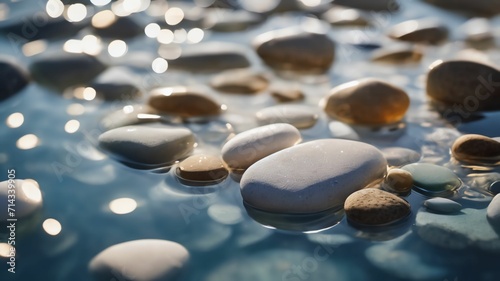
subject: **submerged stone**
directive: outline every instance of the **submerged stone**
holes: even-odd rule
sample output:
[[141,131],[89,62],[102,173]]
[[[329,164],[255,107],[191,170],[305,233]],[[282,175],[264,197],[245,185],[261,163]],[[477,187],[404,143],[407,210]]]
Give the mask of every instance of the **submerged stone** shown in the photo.
[[261,110],[256,113],[256,117],[259,124],[264,125],[276,123],[287,123],[292,125],[299,129],[304,129],[309,128],[315,125],[317,121],[318,117],[317,110],[309,106],[303,105],[297,105],[279,105],[266,108]]
[[189,185],[207,185],[219,183],[228,176],[228,171],[220,157],[201,154],[203,155],[194,155],[180,162],[176,171],[176,175],[182,183]]
[[462,205],[461,204],[449,199],[437,197],[438,198],[432,198],[425,201],[424,202],[424,206],[428,209],[436,212],[443,213],[455,213],[460,211],[462,207]]
[[414,181],[414,185],[417,191],[423,192],[425,194],[434,195],[447,194],[461,186],[461,181],[452,171],[444,167],[427,163],[414,163],[402,167],[403,170],[409,171],[412,175]]

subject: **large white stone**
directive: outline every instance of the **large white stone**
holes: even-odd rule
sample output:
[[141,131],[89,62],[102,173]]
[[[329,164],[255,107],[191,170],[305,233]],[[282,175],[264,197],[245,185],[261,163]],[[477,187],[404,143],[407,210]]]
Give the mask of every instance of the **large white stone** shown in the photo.
[[189,253],[183,246],[177,243],[165,240],[149,239],[143,240],[135,240],[114,245],[104,250],[92,259],[89,265],[89,270],[96,280],[103,281],[115,280],[126,281],[168,281],[177,280],[178,276],[186,265],[189,259]]
[[366,143],[344,140],[323,139],[309,142],[286,149],[269,156],[252,165],[244,174],[241,181],[241,191],[244,201],[255,208],[270,212],[287,213],[313,213],[343,206],[345,199],[352,193],[383,177],[386,172],[386,161],[378,149]]
[[99,142],[100,146],[123,159],[133,162],[150,165],[154,165],[171,163],[189,155],[193,149],[195,144],[195,140],[194,136],[189,129],[183,128],[162,128],[142,126],[125,126],[107,131],[99,136]]
[[301,141],[301,136],[299,131],[293,126],[288,124],[278,123],[255,128],[241,133],[229,140],[222,148],[222,157],[231,169],[246,169],[254,163],[263,158],[271,154],[294,145]]

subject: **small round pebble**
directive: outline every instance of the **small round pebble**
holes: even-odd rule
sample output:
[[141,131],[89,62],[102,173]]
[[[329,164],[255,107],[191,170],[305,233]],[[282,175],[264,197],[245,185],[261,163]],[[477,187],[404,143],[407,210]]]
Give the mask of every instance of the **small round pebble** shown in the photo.
[[488,206],[487,209],[487,216],[488,220],[492,225],[492,226],[496,228],[500,228],[500,195],[497,194],[492,200]]
[[158,88],[151,91],[148,103],[151,107],[161,113],[177,116],[184,118],[216,116],[221,113],[221,105],[217,103],[214,99],[195,90],[184,87],[165,87],[163,88]]
[[402,167],[403,170],[409,171],[412,175],[414,181],[414,185],[417,191],[421,191],[426,194],[434,195],[447,193],[452,191],[457,188],[461,185],[461,181],[452,171],[447,168],[433,164],[425,163],[414,163]]
[[412,189],[413,183],[413,178],[411,173],[405,170],[399,169],[392,169],[388,171],[388,173],[383,184],[384,189],[390,192],[403,193],[407,193]]
[[228,171],[219,157],[212,155],[193,155],[179,163],[176,171],[176,175],[182,183],[189,185],[208,185],[218,183],[225,179],[228,175]]
[[459,161],[471,164],[476,164],[480,165],[485,164],[495,164],[500,162],[500,142],[488,137],[480,135],[474,134],[468,134],[460,137],[456,140],[452,146],[451,151],[452,155]]
[[287,123],[292,125],[299,129],[304,129],[312,127],[315,125],[318,119],[318,114],[316,113],[316,109],[309,106],[303,105],[290,105],[279,105],[266,108],[261,110],[256,113],[256,117],[259,124],[264,125],[276,123]]
[[411,211],[409,203],[395,195],[385,191],[373,188],[367,188],[355,192],[347,198],[344,204],[344,208],[347,218],[351,221],[362,225],[373,226],[390,224],[407,217]]
[[105,249],[93,258],[89,264],[89,270],[93,277],[98,281],[108,281],[112,280],[129,281],[152,281],[167,280],[171,281],[178,280],[179,276],[185,268],[189,260],[189,253],[185,247],[175,242],[165,240],[153,239],[146,239],[142,240],[136,240],[117,244]]
[[410,104],[410,99],[404,90],[383,81],[372,78],[365,78],[340,85],[332,89],[330,93],[323,102],[325,112],[331,117],[343,122],[351,124],[368,125],[384,125],[394,123],[400,121],[404,116]]
[[462,205],[461,204],[449,199],[445,198],[435,197],[437,198],[432,198],[425,201],[424,202],[424,206],[433,211],[441,213],[454,213],[458,212],[462,209]]
[[398,167],[417,162],[420,160],[421,156],[418,152],[411,149],[400,147],[389,147],[381,149],[381,153],[382,152],[387,161],[389,166],[394,166]]
[[214,77],[211,81],[211,86],[215,89],[219,91],[224,93],[245,94],[255,94],[264,91],[269,85],[269,81],[264,75],[244,69],[242,70],[233,70],[224,72]]

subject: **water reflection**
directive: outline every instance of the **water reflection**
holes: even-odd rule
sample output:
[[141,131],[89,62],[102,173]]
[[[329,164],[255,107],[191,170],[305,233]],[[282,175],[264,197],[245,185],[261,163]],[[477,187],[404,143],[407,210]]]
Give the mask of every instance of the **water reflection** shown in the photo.
[[165,72],[168,68],[168,63],[165,59],[161,58],[156,58],[152,63],[152,70],[156,73],[160,74]]
[[57,0],[48,0],[46,6],[46,11],[50,18],[57,18],[61,16],[63,14],[64,10],[64,3],[61,2],[63,1]]
[[108,54],[109,52],[110,56],[115,57],[115,58],[124,56],[127,52],[128,48],[126,43],[124,41],[120,40],[113,40],[108,46]]
[[105,28],[109,26],[115,22],[117,18],[113,12],[109,10],[105,10],[97,13],[92,17],[91,23],[93,27],[98,28]]
[[40,203],[42,200],[42,194],[39,187],[38,183],[34,180],[30,179],[25,179],[27,180],[24,180],[22,185],[21,187],[22,191],[26,197],[28,199],[34,203]]
[[149,23],[145,28],[145,30],[144,31],[146,36],[150,38],[157,38],[161,29],[161,27],[156,23]]
[[27,57],[33,56],[39,54],[43,52],[47,49],[48,43],[47,45],[47,41],[43,40],[38,40],[30,42],[29,42],[23,45],[22,50],[23,54]]
[[71,134],[77,132],[80,126],[80,122],[76,120],[69,120],[65,125],[64,129],[67,133]]
[[73,22],[79,22],[86,18],[87,14],[87,10],[86,6],[80,3],[76,3],[78,4],[73,4],[68,7],[65,14],[65,17],[68,21]]
[[85,112],[85,108],[82,104],[76,103],[75,103],[68,105],[68,106],[66,110],[67,114],[75,116],[81,115]]
[[17,113],[13,113],[7,117],[6,122],[7,126],[11,128],[17,128],[21,126],[24,122],[24,117],[22,113],[16,112]]
[[39,144],[39,140],[37,136],[33,134],[28,134],[23,136],[17,140],[16,145],[19,149],[26,150],[28,150],[34,148]]
[[237,206],[226,204],[215,204],[210,206],[207,211],[209,216],[215,221],[219,223],[224,224],[230,225],[237,224],[243,220],[242,212]]
[[4,3],[0,3],[0,21],[2,21],[8,18],[9,14],[9,10],[10,12],[8,5]]
[[[0,258],[6,258],[12,256],[11,252],[15,254],[15,248],[12,246],[6,243],[0,243]],[[10,250],[13,249],[13,251]]]
[[168,9],[165,14],[165,20],[167,24],[173,26],[179,24],[184,18],[184,14],[183,10],[177,7],[173,7],[169,9]]
[[42,225],[43,228],[47,234],[54,236],[58,235],[61,232],[62,228],[62,227],[59,221],[55,220],[56,219],[49,218],[44,221]]
[[109,203],[109,208],[113,213],[118,214],[127,214],[133,212],[137,207],[137,203],[134,199],[130,198],[120,198],[114,200]]

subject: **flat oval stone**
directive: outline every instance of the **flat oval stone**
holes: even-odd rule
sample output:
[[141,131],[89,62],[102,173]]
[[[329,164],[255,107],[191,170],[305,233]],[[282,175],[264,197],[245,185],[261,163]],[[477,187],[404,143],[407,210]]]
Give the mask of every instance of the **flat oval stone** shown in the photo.
[[96,92],[97,97],[107,101],[128,100],[139,98],[142,94],[139,88],[139,78],[136,76],[126,68],[122,67],[113,67],[109,68],[94,79],[90,85]]
[[331,136],[334,138],[353,140],[359,140],[360,138],[357,132],[351,127],[341,122],[337,121],[333,121],[329,123],[329,128]]
[[305,95],[304,94],[300,89],[281,87],[273,87],[270,92],[272,97],[278,102],[283,103],[290,102],[301,101],[305,99]]
[[407,148],[399,147],[389,147],[381,149],[381,151],[390,166],[402,166],[413,163],[418,162],[422,156],[418,152]]
[[363,225],[371,226],[384,225],[390,224],[407,217],[411,211],[409,203],[395,195],[385,191],[374,188],[366,188],[352,193],[346,200],[344,206],[345,214],[350,221]]
[[301,141],[301,134],[296,128],[288,124],[273,124],[255,128],[241,133],[235,136],[222,146],[222,157],[225,163],[232,169],[241,170],[246,169],[259,160],[276,152],[294,145]]
[[[110,21],[105,24],[97,25],[93,23],[93,29],[95,34],[101,37],[108,38],[112,38],[127,39],[132,38],[144,33],[144,27],[142,26],[131,17],[127,16],[127,17],[114,16],[112,19],[107,19]],[[96,15],[99,16],[99,14]],[[93,17],[96,18],[96,16]]]
[[260,110],[256,113],[256,117],[259,124],[264,125],[276,123],[287,123],[292,125],[299,129],[304,129],[309,128],[315,125],[318,118],[318,114],[316,113],[316,109],[309,106],[301,105],[277,105]]
[[231,32],[242,31],[260,23],[264,20],[264,17],[259,14],[249,12],[245,10],[237,10],[221,8],[214,8],[207,11],[205,18],[203,23],[204,27],[213,30],[223,32]]
[[8,196],[13,194],[12,192],[8,193],[10,189],[15,191],[15,218],[20,219],[29,217],[41,210],[43,203],[42,193],[37,183],[31,180],[25,180],[17,179],[15,180],[8,180],[0,182],[0,206],[4,211],[0,213],[0,218],[2,223],[6,223],[9,218],[8,205],[10,204]]
[[194,136],[189,129],[183,128],[159,128],[143,126],[126,126],[107,131],[99,136],[99,145],[105,149],[126,161],[149,165],[153,165],[168,164],[187,156],[191,153],[196,142]]
[[269,86],[269,81],[264,75],[244,69],[242,70],[233,70],[224,72],[214,77],[211,81],[211,86],[215,89],[219,91],[224,93],[245,94],[255,94],[264,90]]
[[28,73],[24,69],[19,66],[19,63],[9,58],[0,57],[0,102],[12,96],[24,88],[28,84],[30,79]]
[[95,57],[82,53],[72,53],[60,52],[58,53],[45,53],[39,56],[33,61],[29,67],[31,73],[34,80],[39,83],[46,86],[60,90],[63,90],[68,87],[78,85],[87,84],[99,74],[105,70],[107,66]]
[[101,126],[106,130],[108,130],[120,127],[131,125],[135,125],[147,123],[151,123],[163,121],[162,116],[158,115],[156,111],[149,106],[137,105],[129,105],[121,109],[113,112],[112,112],[104,117],[101,121]]
[[437,44],[447,39],[448,33],[448,29],[437,21],[433,20],[423,19],[425,20],[412,20],[403,22],[393,26],[389,32],[389,37],[400,40],[405,41],[417,43]]
[[142,240],[136,240],[117,244],[105,249],[93,258],[89,264],[89,270],[95,279],[99,281],[119,280],[124,281],[148,281],[171,280],[177,280],[180,274],[186,266],[189,259],[189,253],[185,247],[175,242],[165,240],[153,239],[146,239]]
[[202,43],[183,48],[180,57],[168,61],[169,68],[194,72],[216,72],[229,69],[244,68],[249,67],[250,63],[244,53],[244,49],[241,50],[235,46],[219,42],[212,42],[210,43]]
[[324,34],[311,33],[292,29],[271,31],[260,35],[254,40],[254,45],[257,53],[266,64],[271,67],[278,70],[289,70],[299,72],[322,73],[327,72],[334,60],[335,54],[335,46],[332,40]]
[[329,10],[322,15],[323,19],[333,25],[340,26],[365,26],[369,25],[369,22],[365,15],[360,11],[355,9],[344,8],[340,6],[335,6]]
[[500,195],[497,194],[492,200],[488,206],[487,209],[487,217],[489,222],[496,228],[500,227]]
[[457,188],[461,185],[461,181],[452,171],[447,168],[440,166],[432,164],[426,163],[414,163],[402,167],[402,169],[408,171],[412,174],[414,182],[414,186],[418,188],[415,190],[432,195],[444,194],[452,191]]
[[402,193],[407,193],[412,189],[413,185],[413,178],[411,173],[405,170],[399,169],[392,169],[388,171],[388,172],[383,184],[383,188],[389,192]]
[[221,112],[221,105],[208,96],[198,92],[194,89],[190,89],[185,87],[163,87],[163,88],[152,89],[148,102],[149,106],[161,113],[179,116],[183,118],[213,116],[218,116]]
[[441,213],[454,213],[458,212],[462,209],[462,205],[461,204],[454,201],[446,198],[436,197],[437,198],[432,198],[425,201],[424,202],[424,206],[433,211]]
[[220,158],[216,156],[203,154],[201,155],[193,155],[180,162],[176,171],[176,175],[182,183],[189,185],[208,185],[218,183],[225,179],[228,175],[228,171]]
[[481,15],[490,16],[500,13],[500,0],[478,0],[474,1],[464,0],[425,0],[425,1],[438,6],[445,8],[454,10],[458,10],[469,13],[477,13]]
[[332,89],[330,93],[324,100],[324,111],[331,117],[343,122],[351,124],[368,125],[383,125],[397,122],[402,120],[409,106],[410,102],[409,98],[405,91],[397,87],[383,81],[372,78],[366,78],[343,84]]
[[0,33],[4,34],[7,38],[11,40],[12,44],[19,44],[18,47],[22,47],[21,45],[28,41],[33,41],[43,39],[58,39],[73,36],[88,25],[88,21],[84,20],[80,22],[70,22],[63,17],[53,18],[46,16],[41,19],[36,16],[31,17],[23,16],[14,16],[14,14],[10,17],[14,21],[4,21],[0,22]]
[[423,57],[423,53],[416,48],[412,46],[397,46],[393,47],[390,47],[379,49],[373,52],[371,60],[376,62],[391,63],[398,63],[396,64],[405,63],[415,63],[421,61],[422,57]]
[[485,164],[495,164],[500,162],[500,142],[488,137],[480,135],[472,134],[468,134],[460,137],[456,140],[452,146],[451,151],[453,157],[459,161],[471,164],[476,164],[480,165]]
[[377,11],[385,11],[394,12],[399,9],[399,5],[397,1],[393,0],[335,0],[335,4],[350,7],[366,10]]
[[375,181],[382,179],[386,172],[386,162],[381,153],[374,147],[365,143],[347,140],[323,139],[301,144],[282,150],[262,159],[247,169],[241,180],[241,193],[244,201],[254,208],[269,212],[290,214],[297,213],[313,213],[342,207],[346,198],[352,193],[367,186]]
[[430,70],[427,75],[427,86],[426,90],[429,97],[439,102],[449,106],[457,104],[464,107],[466,111],[470,112],[477,111],[500,110],[500,89],[498,81],[500,81],[500,71],[492,66],[477,62],[462,60],[443,61],[437,61],[430,66]]

